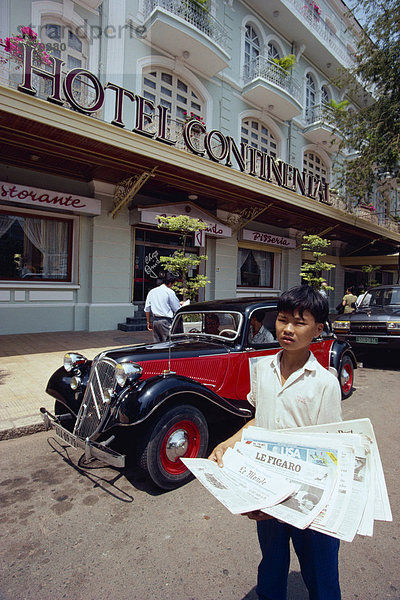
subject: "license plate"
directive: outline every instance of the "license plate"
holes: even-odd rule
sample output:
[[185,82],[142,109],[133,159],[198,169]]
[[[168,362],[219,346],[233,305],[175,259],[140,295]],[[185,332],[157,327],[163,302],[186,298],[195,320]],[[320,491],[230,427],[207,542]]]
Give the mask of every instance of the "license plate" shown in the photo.
[[73,447],[76,447],[76,439],[74,435],[66,430],[60,426],[56,424],[55,427],[55,431],[56,435]]
[[374,344],[378,344],[378,337],[356,336],[356,343]]

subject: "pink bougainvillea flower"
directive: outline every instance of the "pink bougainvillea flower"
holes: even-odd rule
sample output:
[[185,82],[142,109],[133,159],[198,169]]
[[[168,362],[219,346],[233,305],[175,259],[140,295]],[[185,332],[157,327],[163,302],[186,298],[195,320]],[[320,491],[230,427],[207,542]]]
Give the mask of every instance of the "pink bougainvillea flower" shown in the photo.
[[22,35],[26,35],[33,39],[36,39],[37,37],[37,33],[33,31],[30,27],[26,26],[22,27],[21,26],[21,31]]

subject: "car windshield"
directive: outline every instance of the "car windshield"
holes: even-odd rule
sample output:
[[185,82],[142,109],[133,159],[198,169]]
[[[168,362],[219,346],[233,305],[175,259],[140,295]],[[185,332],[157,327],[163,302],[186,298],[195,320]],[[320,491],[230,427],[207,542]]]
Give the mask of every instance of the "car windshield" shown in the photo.
[[242,322],[242,316],[240,313],[219,311],[205,311],[203,312],[187,312],[177,315],[173,323],[171,333],[172,336],[182,335],[189,336],[203,335],[228,339],[230,340],[234,339],[238,336]]
[[380,307],[389,306],[400,305],[400,288],[382,288],[374,290],[369,290],[362,299],[360,304],[360,308],[373,307]]

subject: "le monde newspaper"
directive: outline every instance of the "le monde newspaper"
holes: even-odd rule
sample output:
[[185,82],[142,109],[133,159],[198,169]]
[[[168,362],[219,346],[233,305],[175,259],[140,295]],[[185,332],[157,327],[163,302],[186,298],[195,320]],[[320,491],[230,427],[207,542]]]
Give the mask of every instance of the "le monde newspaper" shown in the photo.
[[307,527],[348,542],[352,541],[356,534],[373,536],[374,520],[392,521],[392,517],[382,465],[372,425],[369,419],[358,419],[343,422],[291,429],[270,431],[256,427],[249,427],[244,430],[241,441],[223,455],[224,466],[220,467],[214,462],[207,459],[181,458],[184,463],[201,483],[233,514],[241,514],[260,509],[267,514],[301,529]]

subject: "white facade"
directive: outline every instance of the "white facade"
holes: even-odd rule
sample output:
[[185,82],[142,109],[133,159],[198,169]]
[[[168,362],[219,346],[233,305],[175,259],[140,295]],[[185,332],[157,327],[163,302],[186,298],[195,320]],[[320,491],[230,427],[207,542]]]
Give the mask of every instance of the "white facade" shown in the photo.
[[[288,0],[268,3],[263,0],[209,0],[205,10],[196,0],[62,0],[22,0],[17,3],[7,0],[1,4],[0,35],[4,40],[23,26],[31,26],[55,58],[63,59],[61,82],[73,68],[89,71],[70,83],[76,110],[71,110],[67,86],[59,92],[64,105],[45,100],[56,92],[40,73],[33,76],[37,95],[16,89],[23,77],[17,59],[0,46],[1,56],[9,60],[0,66],[2,91],[1,115],[13,115],[12,134],[1,160],[0,249],[5,257],[0,268],[0,334],[45,331],[113,329],[132,314],[154,283],[159,269],[158,259],[179,243],[140,215],[161,210],[196,212],[213,225],[198,246],[194,239],[192,250],[208,253],[204,271],[210,282],[204,293],[205,299],[241,296],[274,296],[300,282],[301,240],[303,233],[320,233],[334,240],[329,261],[337,265],[326,277],[335,288],[330,300],[333,308],[342,296],[346,272],[367,262],[381,266],[380,276],[384,282],[393,280],[394,260],[383,259],[400,240],[397,227],[388,232],[384,214],[350,214],[337,198],[329,198],[329,187],[333,187],[333,160],[337,157],[338,139],[324,116],[323,108],[331,99],[339,103],[345,96],[330,82],[338,68],[350,66],[356,46],[357,24],[348,22],[346,7],[340,2],[324,0],[319,3]],[[114,194],[120,183],[132,175],[132,186],[146,173],[146,182],[116,212]],[[242,168],[237,157],[229,167],[223,144],[248,145]],[[182,129],[192,113],[201,125],[191,135],[189,148]],[[89,108],[94,97],[93,82],[98,82],[105,99],[94,113]],[[385,232],[386,239],[379,254],[368,256],[372,240]],[[286,70],[275,61],[293,54],[295,63]],[[291,166],[277,174],[266,172],[280,160]],[[23,278],[22,270],[30,259],[33,272]],[[162,114],[169,121],[160,137]],[[297,180],[305,171],[305,191]],[[360,257],[353,262],[341,260],[344,255]],[[40,222],[41,238],[32,232]],[[357,251],[364,246],[368,261]],[[62,244],[56,228],[66,237]]]

